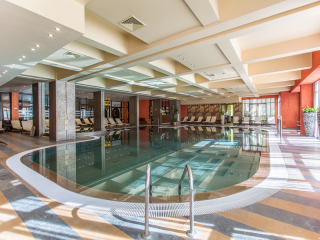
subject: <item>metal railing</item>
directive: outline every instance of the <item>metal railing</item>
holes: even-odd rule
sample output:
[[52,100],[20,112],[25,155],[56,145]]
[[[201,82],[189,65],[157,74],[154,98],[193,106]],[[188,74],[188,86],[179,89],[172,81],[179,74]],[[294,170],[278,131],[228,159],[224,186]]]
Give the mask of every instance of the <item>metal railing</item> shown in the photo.
[[145,230],[141,235],[142,238],[145,239],[150,239],[151,237],[151,233],[149,230],[149,210],[150,200],[150,196],[152,196],[152,192],[151,175],[151,169],[150,164],[147,164],[146,173],[145,193]]
[[186,165],[183,173],[179,183],[178,194],[180,197],[181,193],[181,186],[184,178],[187,172],[188,172],[189,182],[189,192],[190,210],[190,217],[189,215],[190,221],[190,230],[186,232],[186,235],[190,238],[194,238],[197,234],[197,233],[194,229],[194,194],[193,181],[193,177],[191,169],[189,165]]
[[[185,176],[188,171],[189,183],[189,189],[190,211],[190,230],[186,232],[186,234],[189,238],[193,238],[197,236],[197,233],[194,228],[194,194],[193,181],[193,177],[192,172],[190,166],[186,165],[183,173],[179,183],[178,191],[178,195],[181,196],[181,186]],[[152,192],[151,173],[151,169],[150,164],[147,164],[146,172],[145,193],[145,229],[141,236],[144,239],[150,239],[151,237],[151,233],[149,230],[149,216],[150,200],[150,196],[152,196]]]
[[277,119],[277,137],[280,138],[280,142],[282,142],[282,116],[278,116]]

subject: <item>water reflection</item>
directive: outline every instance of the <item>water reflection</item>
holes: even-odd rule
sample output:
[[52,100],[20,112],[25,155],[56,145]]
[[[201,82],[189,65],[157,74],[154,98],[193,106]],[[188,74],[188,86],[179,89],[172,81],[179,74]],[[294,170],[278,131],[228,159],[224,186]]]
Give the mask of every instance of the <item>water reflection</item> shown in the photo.
[[[265,131],[236,128],[192,127],[172,128],[145,127],[143,128],[108,132],[107,136],[102,137],[98,140],[73,144],[64,145],[39,151],[31,155],[31,160],[44,168],[36,169],[35,165],[30,165],[26,159],[21,160],[26,164],[47,177],[50,172],[57,173],[55,181],[60,185],[75,191],[80,191],[83,186],[103,191],[126,194],[144,195],[145,173],[147,163],[151,163],[151,171],[154,196],[161,195],[176,195],[179,181],[185,165],[189,164],[193,170],[195,190],[197,193],[217,190],[235,185],[253,176],[258,169],[261,153],[268,151]],[[184,184],[183,193],[187,192],[187,184]]]

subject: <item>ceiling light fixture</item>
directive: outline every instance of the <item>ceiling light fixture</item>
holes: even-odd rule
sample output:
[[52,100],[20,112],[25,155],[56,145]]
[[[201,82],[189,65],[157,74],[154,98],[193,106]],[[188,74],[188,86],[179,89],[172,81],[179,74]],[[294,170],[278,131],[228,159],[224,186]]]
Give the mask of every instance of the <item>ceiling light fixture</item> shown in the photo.
[[183,58],[183,60],[186,60],[186,58]]
[[179,55],[180,58],[183,56]]
[[55,36],[52,34],[48,34],[49,37],[53,38]]
[[42,47],[38,44],[34,45],[39,48]]
[[55,28],[55,30],[60,32],[62,30],[59,28]]
[[35,51],[35,49],[33,48],[30,49],[33,51]]
[[22,61],[21,57],[19,60],[20,61]]
[[22,58],[27,58],[24,56],[22,56]]

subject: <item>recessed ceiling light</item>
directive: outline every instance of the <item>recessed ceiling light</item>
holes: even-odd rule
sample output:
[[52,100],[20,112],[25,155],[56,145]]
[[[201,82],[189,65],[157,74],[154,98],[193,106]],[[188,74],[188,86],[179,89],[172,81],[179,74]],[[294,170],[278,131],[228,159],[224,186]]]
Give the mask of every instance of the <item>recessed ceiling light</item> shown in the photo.
[[34,45],[39,48],[42,47],[38,44]]
[[33,48],[30,49],[33,51],[35,51],[35,49]]
[[21,57],[19,60],[20,61],[22,61]]
[[183,60],[186,60],[186,58],[183,58]]
[[180,58],[183,56],[179,55]]
[[2,77],[1,74],[0,77]]
[[48,34],[48,36],[52,38],[53,37],[55,36],[52,34]]
[[22,58],[27,58],[24,56],[22,56]]
[[55,28],[56,31],[61,31],[61,29],[59,28]]

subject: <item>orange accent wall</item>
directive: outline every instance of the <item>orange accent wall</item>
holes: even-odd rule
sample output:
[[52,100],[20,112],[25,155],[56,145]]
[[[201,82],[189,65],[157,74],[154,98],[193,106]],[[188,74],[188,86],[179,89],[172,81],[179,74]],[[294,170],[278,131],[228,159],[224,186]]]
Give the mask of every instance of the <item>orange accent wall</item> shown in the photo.
[[305,132],[303,120],[303,114],[302,109],[308,106],[311,107],[315,106],[314,105],[314,91],[313,84],[304,84],[300,85],[300,110],[299,108],[300,114],[301,132],[301,134],[305,134]]
[[181,113],[180,115],[181,117],[181,122],[184,118],[184,117],[188,116],[187,109],[187,105],[181,105],[181,109],[180,107],[181,111],[180,109]]
[[303,70],[301,70],[301,79],[295,81],[295,86],[292,86],[291,88],[291,92],[297,92],[301,91],[300,87],[305,84],[311,84],[319,80],[320,78],[320,51],[317,51],[312,53],[312,68]]
[[296,125],[297,121],[300,121],[300,109],[299,111],[300,105],[300,93],[281,92],[280,94],[281,98],[281,113],[283,124],[282,122],[283,128],[296,128]]
[[19,93],[15,92],[11,92],[11,105],[10,103],[11,120],[19,120]]
[[275,124],[277,124],[278,107],[278,95],[266,95],[264,96],[256,97],[252,97],[242,98],[242,100],[249,99],[255,99],[270,98],[275,98]]
[[140,100],[139,103],[139,118],[145,118],[146,122],[149,123],[149,100]]

